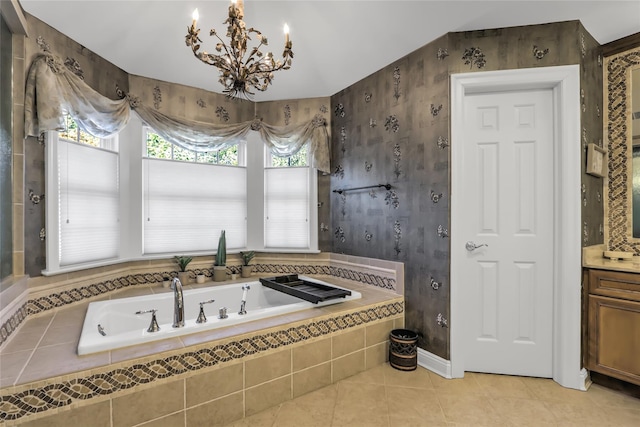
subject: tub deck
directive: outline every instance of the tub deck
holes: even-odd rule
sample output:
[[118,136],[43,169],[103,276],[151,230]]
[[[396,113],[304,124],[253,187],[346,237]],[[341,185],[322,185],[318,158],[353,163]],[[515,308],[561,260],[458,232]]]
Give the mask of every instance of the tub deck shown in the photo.
[[[403,302],[403,297],[395,293],[352,281],[329,276],[312,276],[318,279],[362,293],[362,298],[323,307],[319,307],[232,326],[167,339],[78,357],[76,350],[89,300],[69,307],[31,317],[23,323],[0,352],[0,388],[15,386],[89,370],[165,352],[182,349],[215,340],[225,339],[287,324],[304,321],[318,317],[356,310],[383,303],[395,301]],[[172,292],[159,284],[135,286],[91,301],[95,301],[161,293]],[[208,281],[203,284],[188,284],[184,289],[195,289],[211,286],[213,282]],[[239,279],[234,282],[243,282],[247,279]],[[222,284],[229,284],[235,281],[227,281]]]
[[[265,286],[259,281],[254,280],[231,284],[215,284],[211,286],[183,290],[184,326],[179,328],[173,328],[174,295],[166,293],[114,299],[90,303],[86,314],[77,352],[82,356],[144,343],[172,338],[258,320],[308,309],[315,306],[312,303],[288,294]],[[301,275],[309,283],[349,294],[344,300],[333,299],[319,303],[315,307],[329,305],[360,298],[360,292],[344,289]],[[196,322],[199,311],[199,301],[208,301],[212,303],[207,321],[200,324]],[[151,317],[147,311],[152,307],[157,311],[158,330],[151,333],[147,331]],[[248,285],[246,301],[246,311],[242,316],[238,313],[244,293],[241,288]],[[227,318],[219,319],[217,315],[219,307],[227,308]],[[146,316],[137,315],[141,310]],[[103,329],[98,329],[99,324]]]

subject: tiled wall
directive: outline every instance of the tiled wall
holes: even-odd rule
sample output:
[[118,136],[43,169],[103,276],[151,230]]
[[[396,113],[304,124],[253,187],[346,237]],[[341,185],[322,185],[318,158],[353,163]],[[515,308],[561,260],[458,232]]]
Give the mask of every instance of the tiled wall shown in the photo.
[[57,414],[21,423],[24,426],[66,426],[70,425],[115,426],[133,425],[154,420],[160,425],[183,426],[221,426],[320,388],[385,362],[388,354],[388,334],[391,329],[401,327],[403,323],[401,316],[312,340],[283,350],[279,349],[258,356],[221,364],[184,379],[162,381],[152,387],[141,387],[132,392],[124,393],[108,399],[97,399],[97,403],[61,411]]
[[13,125],[12,129],[13,149],[13,190],[12,194],[13,204],[13,276],[20,276],[25,274],[25,260],[24,221],[25,217],[24,208],[24,175],[26,159],[24,133],[24,90],[25,80],[21,71],[25,66],[25,50],[26,40],[24,36],[13,35],[12,39],[13,57]]
[[12,34],[3,16],[0,14],[0,92],[2,96],[0,100],[0,219],[0,266],[0,291],[5,278],[9,280],[13,273],[12,210],[13,212],[12,193],[12,108],[13,96],[8,96],[12,91]]
[[[599,46],[578,21],[447,34],[332,96],[332,190],[390,183],[392,188],[357,191],[342,195],[331,193],[331,221],[333,237],[333,252],[405,261],[406,322],[408,327],[419,332],[421,347],[445,359],[449,359],[449,268],[450,264],[449,225],[450,168],[449,163],[449,76],[454,73],[581,64],[581,85],[583,142],[602,144],[602,59],[599,55]],[[584,246],[603,242],[601,227],[603,220],[602,179],[582,173]],[[583,171],[586,164],[586,151],[583,151]]]

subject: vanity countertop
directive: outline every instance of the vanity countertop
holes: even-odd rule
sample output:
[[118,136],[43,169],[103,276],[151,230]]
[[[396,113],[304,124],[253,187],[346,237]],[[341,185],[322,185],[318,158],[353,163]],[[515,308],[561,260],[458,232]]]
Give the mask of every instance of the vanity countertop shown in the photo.
[[583,267],[587,268],[608,270],[628,272],[636,273],[640,273],[640,256],[634,256],[630,259],[626,260],[612,260],[604,257],[603,254],[606,246],[602,244],[583,248],[583,259],[582,263]]

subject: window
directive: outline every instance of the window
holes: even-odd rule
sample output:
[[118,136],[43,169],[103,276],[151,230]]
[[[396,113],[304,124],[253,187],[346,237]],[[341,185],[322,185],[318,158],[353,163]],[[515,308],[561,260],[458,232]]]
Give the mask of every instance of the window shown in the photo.
[[257,132],[249,133],[245,142],[218,152],[198,153],[183,149],[163,139],[133,114],[129,122],[117,138],[105,139],[95,138],[82,131],[71,118],[67,118],[67,129],[63,132],[50,132],[47,136],[47,172],[46,220],[47,269],[45,275],[131,260],[159,258],[175,255],[210,255],[216,252],[220,230],[226,230],[227,248],[231,253],[242,250],[301,251],[317,251],[316,172],[308,167],[306,148],[285,160],[271,157]]
[[265,239],[264,244],[266,248],[285,248],[306,249],[310,248],[310,229],[309,224],[310,202],[310,169],[306,167],[286,167],[282,168],[265,168]]
[[265,215],[264,236],[264,247],[276,249],[280,248],[309,249],[311,245],[310,224],[310,202],[313,194],[312,187],[316,184],[312,179],[311,169],[307,167],[307,149],[305,145],[298,153],[288,157],[276,157],[267,152],[267,162],[269,166],[265,168],[264,203]]
[[308,166],[307,146],[303,146],[297,153],[291,156],[285,157],[279,157],[268,154],[270,161],[269,166],[274,167],[287,167]]
[[[185,252],[214,251],[217,247],[218,237],[222,228],[227,231],[227,246],[229,250],[246,248],[247,186],[246,168],[237,166],[239,157],[237,145],[223,151],[202,154],[183,149],[167,142],[151,131],[146,131],[146,157],[143,161],[144,237],[143,254],[181,253]],[[227,166],[230,162],[236,166]]]
[[98,148],[103,148],[112,151],[118,151],[118,138],[98,138],[80,129],[77,124],[69,114],[65,118],[66,129],[59,133],[59,138],[69,142],[74,142]]
[[216,164],[234,166],[240,166],[240,147],[236,145],[223,150],[203,153],[187,150],[165,140],[157,134],[146,128],[146,157],[151,158],[173,160],[202,163]]
[[54,173],[49,175],[49,183],[47,188],[48,200],[47,210],[56,214],[47,214],[48,240],[54,237],[47,258],[47,269],[56,271],[59,267],[118,258],[120,241],[119,212],[119,158],[117,138],[103,139],[94,137],[80,130],[71,117],[66,117],[67,130],[59,133],[51,132],[52,143],[47,145],[49,159],[56,159],[53,163]]

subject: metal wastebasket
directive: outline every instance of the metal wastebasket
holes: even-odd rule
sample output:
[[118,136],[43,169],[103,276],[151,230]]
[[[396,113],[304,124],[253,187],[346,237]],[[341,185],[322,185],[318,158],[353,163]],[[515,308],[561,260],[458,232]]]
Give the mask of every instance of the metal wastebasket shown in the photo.
[[417,348],[418,334],[413,331],[405,329],[395,329],[390,332],[389,362],[391,366],[399,370],[408,371],[415,370],[417,367]]

